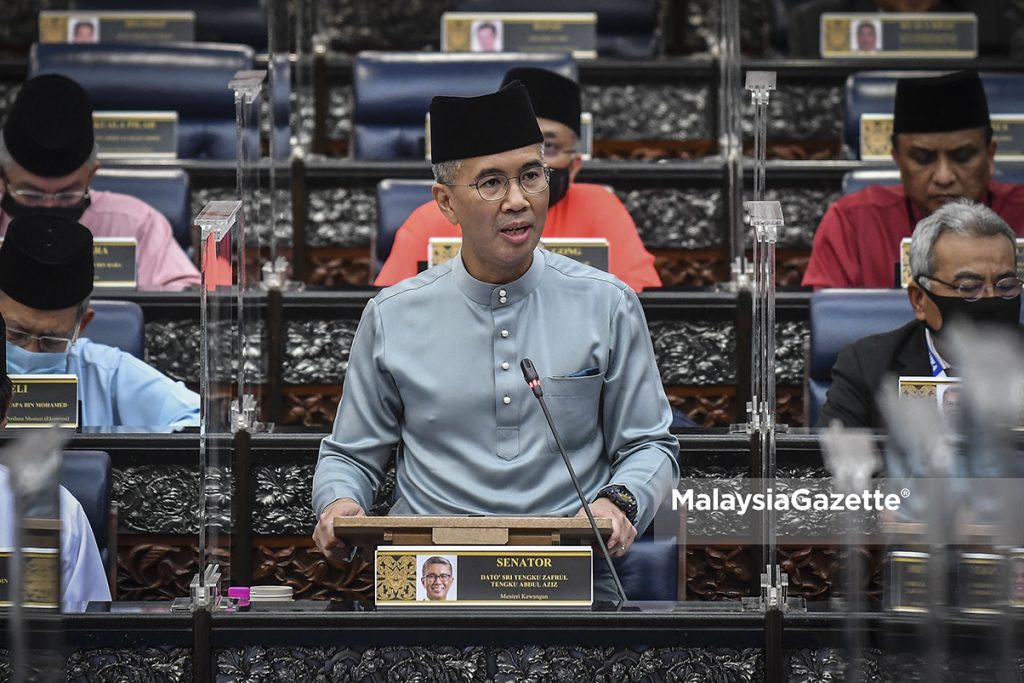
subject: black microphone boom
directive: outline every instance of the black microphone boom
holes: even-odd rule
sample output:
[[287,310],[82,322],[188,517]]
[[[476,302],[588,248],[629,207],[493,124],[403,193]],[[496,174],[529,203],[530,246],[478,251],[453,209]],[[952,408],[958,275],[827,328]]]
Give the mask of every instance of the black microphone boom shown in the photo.
[[552,418],[546,405],[538,373],[531,359],[525,357],[520,364],[524,378],[539,401],[544,415],[578,496],[584,511],[589,521],[598,545],[602,552],[622,602],[627,600],[625,592],[613,563],[605,542],[601,535],[591,510],[577,478],[573,467],[563,446]]

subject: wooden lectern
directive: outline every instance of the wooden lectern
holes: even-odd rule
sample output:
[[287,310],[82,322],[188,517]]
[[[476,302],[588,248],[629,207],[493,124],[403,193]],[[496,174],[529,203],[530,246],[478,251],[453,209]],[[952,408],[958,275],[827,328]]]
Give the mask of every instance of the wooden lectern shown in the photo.
[[[358,545],[376,546],[381,545],[507,545],[516,546],[589,545],[593,539],[593,532],[586,517],[534,517],[502,516],[485,517],[479,516],[366,516],[362,517],[335,517],[334,522],[335,535],[349,540]],[[597,525],[604,539],[611,534],[612,524],[609,518],[596,518]]]

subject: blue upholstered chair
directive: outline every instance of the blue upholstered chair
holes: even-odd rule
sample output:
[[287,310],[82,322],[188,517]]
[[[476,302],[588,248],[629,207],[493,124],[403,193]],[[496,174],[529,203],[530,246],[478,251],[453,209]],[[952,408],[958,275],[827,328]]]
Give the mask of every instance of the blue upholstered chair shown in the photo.
[[88,519],[97,543],[102,561],[109,574],[110,567],[116,556],[116,551],[111,532],[111,514],[112,468],[109,455],[102,451],[79,451],[65,451],[60,473],[60,483],[73,494],[82,506]]
[[[938,72],[863,72],[851,74],[846,80],[846,105],[844,127],[844,142],[848,158],[859,158],[860,140],[860,120],[862,114],[892,114],[897,80],[904,77],[938,75]],[[984,73],[980,75],[986,92],[990,114],[1018,114],[1024,111],[1024,74],[1008,73]]]
[[[379,182],[377,188],[377,204],[378,208],[377,229],[374,246],[374,253],[376,260],[376,270],[378,271],[390,254],[397,231],[414,210],[431,199],[433,181],[425,180],[386,179]],[[426,260],[425,253],[421,260]]]
[[142,308],[134,302],[92,300],[90,306],[97,312],[82,335],[94,342],[118,348],[140,359],[144,359],[144,320]]
[[236,151],[234,95],[227,85],[238,70],[253,68],[253,49],[240,45],[204,44],[107,45],[35,44],[31,51],[29,77],[44,73],[60,73],[80,83],[89,94],[97,111],[144,111],[173,110],[178,112],[178,155],[183,158],[234,159]]
[[805,389],[806,425],[815,427],[832,381],[831,372],[841,348],[867,336],[894,330],[912,320],[914,316],[906,291],[902,289],[882,290],[848,289],[819,290],[812,295],[810,305],[810,340]]
[[659,53],[658,27],[660,4],[657,0],[562,0],[555,5],[548,0],[460,0],[456,5],[457,11],[478,12],[592,12],[597,14],[597,42],[598,54],[603,57],[646,59],[655,58]]
[[424,159],[425,119],[432,97],[439,94],[458,96],[475,96],[496,90],[509,69],[520,66],[533,66],[553,70],[573,79],[577,77],[576,63],[569,55],[507,53],[501,54],[473,55],[464,53],[424,53],[364,52],[357,55],[353,64],[354,93],[352,146],[353,158],[379,160]]
[[90,187],[95,190],[109,191],[130,195],[148,203],[161,213],[170,223],[176,241],[187,251],[191,246],[191,188],[188,174],[183,169],[160,169],[156,170],[134,169],[130,170],[101,168],[94,177]]

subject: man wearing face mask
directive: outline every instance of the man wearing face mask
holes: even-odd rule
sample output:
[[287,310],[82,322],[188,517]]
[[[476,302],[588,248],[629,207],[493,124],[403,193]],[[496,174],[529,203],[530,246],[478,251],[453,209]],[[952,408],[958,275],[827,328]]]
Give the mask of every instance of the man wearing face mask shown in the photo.
[[1021,283],[1017,272],[1015,234],[1004,221],[989,208],[965,199],[942,207],[918,223],[914,231],[910,252],[911,282],[907,290],[916,319],[899,329],[859,340],[841,351],[832,370],[833,385],[829,390],[818,426],[827,426],[837,419],[846,427],[882,428],[885,422],[874,400],[883,381],[896,381],[899,376],[957,377],[956,360],[948,345],[948,329],[959,320],[982,325],[1018,328],[1020,323]]
[[0,249],[0,313],[7,322],[6,337],[7,371],[12,374],[73,374],[78,377],[83,427],[121,426],[157,429],[199,425],[199,396],[126,352],[93,342],[82,336],[95,313],[88,306],[93,287],[93,235],[81,225],[60,216],[30,215],[12,220]]
[[[551,169],[548,217],[543,236],[549,238],[605,238],[609,244],[609,271],[636,291],[662,286],[654,266],[654,257],[644,247],[631,217],[619,199],[603,186],[574,182],[582,164],[582,155],[578,152],[581,106],[580,89],[577,83],[551,71],[535,68],[517,68],[509,71],[503,80],[502,87],[517,79],[526,87],[544,137],[545,147],[544,162]],[[389,256],[375,280],[376,286],[389,286],[417,274],[419,262],[426,260],[430,237],[461,237],[461,226],[452,223],[443,215],[434,201],[430,201],[415,210],[398,230]]]
[[137,241],[137,279],[141,290],[177,290],[200,283],[199,273],[175,240],[167,219],[152,207],[138,199],[122,194],[90,190],[90,184],[99,166],[93,131],[91,101],[82,87],[68,78],[53,73],[35,77],[24,84],[11,108],[0,137],[0,238],[4,235],[11,218],[41,213],[58,215],[81,223],[97,237],[130,237]]

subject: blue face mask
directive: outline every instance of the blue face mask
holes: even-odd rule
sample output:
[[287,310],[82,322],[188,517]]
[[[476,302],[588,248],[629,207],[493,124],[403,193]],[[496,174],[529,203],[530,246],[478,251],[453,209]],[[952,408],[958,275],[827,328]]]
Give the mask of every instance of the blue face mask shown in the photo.
[[6,340],[7,364],[7,369],[10,374],[66,374],[68,365],[68,351],[54,353],[30,352]]

